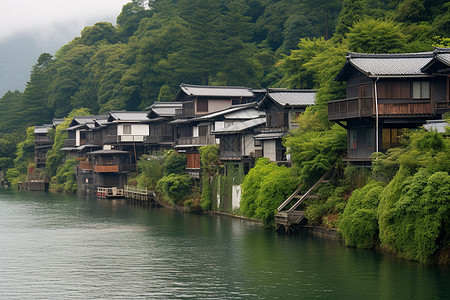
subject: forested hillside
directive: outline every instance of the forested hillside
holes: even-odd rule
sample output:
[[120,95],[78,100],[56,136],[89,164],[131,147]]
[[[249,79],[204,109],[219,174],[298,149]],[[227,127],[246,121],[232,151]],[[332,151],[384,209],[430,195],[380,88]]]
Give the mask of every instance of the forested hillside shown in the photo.
[[[278,61],[299,47],[298,43],[301,38],[323,38],[309,50],[309,59],[313,53],[328,52],[333,48],[340,48],[339,57],[347,50],[377,52],[388,51],[392,52],[430,50],[435,36],[449,36],[450,4],[445,0],[340,1],[284,0],[277,1],[259,0],[155,0],[145,7],[143,1],[135,0],[124,6],[117,20],[117,26],[102,22],[86,28],[71,42],[63,47],[53,56],[46,53],[42,54],[31,71],[30,79],[24,92],[12,91],[5,94],[0,100],[0,132],[5,133],[50,121],[52,117],[65,117],[73,108],[86,107],[93,113],[101,113],[114,109],[141,109],[155,101],[162,100],[171,100],[180,83],[223,85],[242,85],[252,87],[317,87],[318,82],[308,71],[298,65],[304,58],[294,56],[280,65]],[[392,43],[387,49],[385,39]],[[332,37],[333,43],[325,43]]]

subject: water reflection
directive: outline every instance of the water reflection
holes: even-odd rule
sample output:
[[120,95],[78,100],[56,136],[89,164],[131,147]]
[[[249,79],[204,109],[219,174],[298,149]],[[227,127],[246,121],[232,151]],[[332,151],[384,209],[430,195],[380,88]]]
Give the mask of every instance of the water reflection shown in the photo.
[[450,291],[448,284],[450,278],[448,269],[406,262],[374,251],[352,249],[334,241],[309,236],[289,237],[277,235],[245,221],[215,216],[185,214],[166,209],[134,207],[123,200],[103,200],[64,195],[10,191],[0,191],[0,299],[94,298],[105,299],[155,299],[206,298],[225,299],[308,299],[312,298],[331,299],[444,299]]

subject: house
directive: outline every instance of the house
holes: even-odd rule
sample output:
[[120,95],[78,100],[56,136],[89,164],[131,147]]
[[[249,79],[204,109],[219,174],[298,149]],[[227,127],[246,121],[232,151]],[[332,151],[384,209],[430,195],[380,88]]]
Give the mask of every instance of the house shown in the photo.
[[282,144],[282,138],[292,129],[296,127],[295,120],[308,106],[315,105],[316,90],[296,89],[267,89],[267,93],[259,104],[259,109],[265,111],[266,119],[266,127],[261,129],[261,133],[254,136],[255,144],[255,157],[266,157],[275,162],[279,162],[288,163],[288,159],[286,156],[286,149]]
[[197,85],[181,84],[178,92],[173,102],[182,102],[182,109],[177,109],[176,118],[190,118],[222,110],[228,108],[233,105],[243,104],[255,101],[255,95],[250,88],[238,86],[213,86]]
[[372,152],[383,152],[399,144],[399,137],[404,128],[416,128],[426,123],[427,120],[442,119],[442,114],[450,110],[449,99],[450,48],[437,48],[432,52],[397,54],[374,54],[348,53],[347,61],[335,79],[346,82],[346,99],[332,101],[328,102],[328,119],[342,125],[348,131],[348,148],[346,160],[355,164],[370,164]]
[[258,133],[260,133],[262,128],[264,128],[266,121],[266,117],[259,117],[236,123],[227,127],[215,129],[212,133],[219,139],[220,151],[219,159],[223,162],[243,163],[244,174],[247,174],[250,169],[254,166],[255,153],[257,150],[261,151],[255,144],[254,136]]
[[50,130],[53,128],[53,124],[45,124],[41,126],[35,126],[34,132],[35,138],[35,157],[34,161],[37,169],[41,169],[45,168],[46,161],[47,157],[47,152],[51,149],[53,145],[53,141],[49,135]]
[[214,134],[217,130],[241,123],[251,119],[260,118],[262,114],[257,108],[257,102],[234,105],[229,108],[192,118],[188,119],[177,119],[172,122],[176,127],[178,133],[175,145],[176,151],[187,153],[187,166],[186,171],[195,178],[199,178],[200,174],[200,155],[198,149],[203,146],[210,145],[219,145],[220,141]]
[[76,173],[79,192],[90,193],[94,193],[99,186],[106,187],[115,187],[122,188],[126,183],[127,175],[131,172],[137,171],[137,158],[148,151],[143,141],[149,134],[149,128],[147,112],[137,111],[112,111],[109,115],[93,116],[75,116],[71,122],[68,129],[68,138],[65,142],[65,147],[60,150],[68,151],[68,156],[77,158],[78,162]]
[[169,122],[174,120],[177,111],[181,110],[183,106],[181,102],[156,102],[145,109],[148,110],[147,116],[150,128],[149,135],[144,138],[144,142],[147,146],[149,154],[155,155],[159,152],[163,152],[172,149],[175,144],[175,126]]
[[47,152],[51,149],[53,145],[53,139],[49,136],[50,130],[54,129],[54,128],[62,123],[65,119],[53,119],[52,124],[46,124],[39,126],[35,126],[34,132],[35,138],[35,157],[34,162],[35,160],[36,169],[41,169],[45,168],[47,156]]

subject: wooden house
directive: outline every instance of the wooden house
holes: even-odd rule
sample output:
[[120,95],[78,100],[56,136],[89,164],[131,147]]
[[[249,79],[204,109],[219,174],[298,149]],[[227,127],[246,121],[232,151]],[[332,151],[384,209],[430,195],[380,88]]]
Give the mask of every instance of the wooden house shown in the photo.
[[266,127],[261,129],[261,133],[254,136],[255,144],[255,157],[266,157],[275,162],[286,163],[289,161],[286,155],[286,149],[282,144],[282,138],[292,129],[296,127],[295,120],[301,113],[305,111],[306,107],[315,104],[316,90],[283,89],[267,89],[266,95],[259,105],[259,109],[265,111],[266,117]]
[[348,143],[347,160],[356,164],[365,164],[371,161],[371,153],[376,152],[383,152],[390,148],[398,145],[402,130],[406,128],[415,128],[426,123],[426,120],[441,119],[442,114],[450,110],[449,101],[450,49],[437,48],[432,52],[413,53],[403,54],[372,54],[348,53],[347,61],[335,79],[346,82],[346,99],[328,102],[328,117],[330,121],[334,121],[346,128],[348,133]]
[[191,118],[207,114],[228,108],[233,105],[243,104],[255,101],[255,95],[250,88],[237,86],[211,86],[197,85],[181,84],[178,92],[174,100],[176,102],[182,102],[182,108],[176,110],[176,118]]
[[54,140],[49,136],[50,130],[55,128],[62,123],[65,119],[58,119],[54,118],[51,124],[46,124],[39,126],[35,126],[34,132],[35,140],[35,157],[34,161],[37,169],[42,169],[45,167],[47,156],[47,152],[52,148]]
[[176,126],[178,134],[176,140],[175,149],[180,152],[185,152],[187,155],[187,173],[195,177],[199,177],[200,173],[200,157],[198,149],[203,146],[210,145],[220,145],[220,140],[215,136],[214,132],[220,129],[244,122],[248,120],[261,117],[261,112],[257,110],[257,103],[248,103],[246,104],[235,105],[226,109],[197,117],[188,119],[177,119],[171,123]]
[[147,116],[150,128],[149,135],[145,137],[144,142],[147,146],[149,154],[155,154],[169,150],[173,148],[175,144],[175,126],[169,122],[174,120],[177,111],[181,110],[183,106],[181,102],[156,102],[145,109],[148,110]]

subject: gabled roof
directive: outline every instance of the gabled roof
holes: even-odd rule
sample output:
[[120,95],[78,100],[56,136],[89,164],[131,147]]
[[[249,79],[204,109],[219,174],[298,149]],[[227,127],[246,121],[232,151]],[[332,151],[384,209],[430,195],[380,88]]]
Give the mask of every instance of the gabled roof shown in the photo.
[[147,112],[145,111],[111,111],[111,112],[108,118],[107,117],[108,122],[143,122],[148,121]]
[[436,48],[433,52],[433,58],[420,70],[427,73],[432,73],[437,71],[438,73],[443,72],[439,69],[445,69],[443,73],[450,73],[449,71],[450,63],[450,48]]
[[408,53],[398,54],[369,54],[348,52],[347,61],[339,73],[335,78],[335,80],[342,81],[346,81],[353,71],[356,70],[367,76],[374,77],[394,77],[398,76],[407,77],[416,77],[427,76],[422,70],[423,67],[428,64],[433,57],[433,52]]
[[271,100],[284,107],[296,107],[301,108],[312,105],[315,105],[316,90],[306,89],[280,89],[270,88],[272,89],[267,89],[267,93],[263,100],[261,101],[260,106],[265,102]]
[[264,114],[264,113],[256,109],[257,105],[256,101],[251,103],[236,105],[234,105],[229,108],[197,117],[189,119],[179,119],[170,123],[175,124],[197,122],[203,121],[214,120],[220,117],[224,117],[226,119],[241,119],[243,120],[256,118]]
[[213,86],[199,85],[181,84],[176,99],[182,92],[189,96],[198,96],[221,97],[254,97],[254,93],[252,92],[250,88],[241,86]]
[[92,116],[74,116],[70,124],[69,123],[69,128],[74,126],[77,125],[83,125],[89,123],[93,124],[94,122],[94,120],[106,120],[108,116],[106,115],[94,115]]
[[238,133],[243,131],[249,129],[265,124],[266,120],[266,118],[257,118],[253,119],[242,122],[223,128],[215,130],[211,133],[216,134],[229,134]]
[[51,124],[45,124],[41,126],[35,126],[34,133],[37,134],[47,134],[53,127],[53,125]]
[[147,113],[148,117],[174,117],[176,114],[176,110],[178,109],[182,109],[183,105],[182,102],[155,102],[150,106],[144,109],[149,110],[148,115]]

